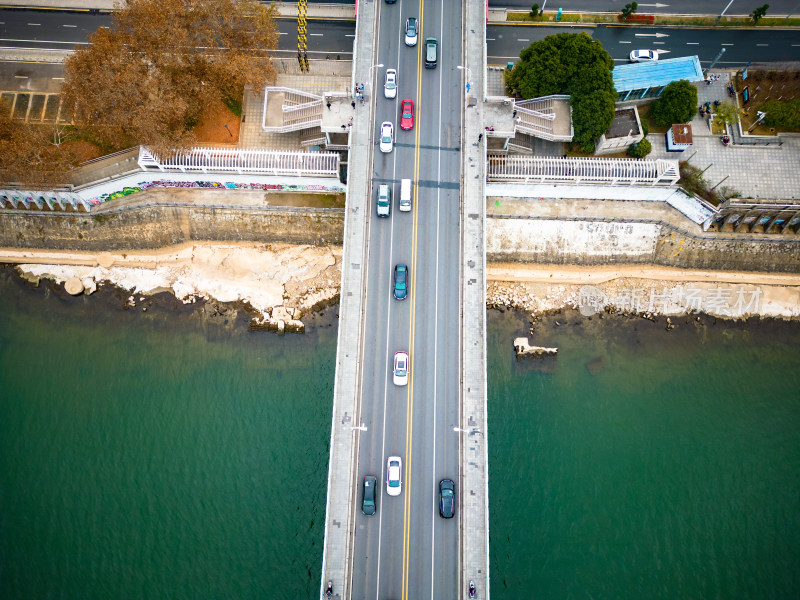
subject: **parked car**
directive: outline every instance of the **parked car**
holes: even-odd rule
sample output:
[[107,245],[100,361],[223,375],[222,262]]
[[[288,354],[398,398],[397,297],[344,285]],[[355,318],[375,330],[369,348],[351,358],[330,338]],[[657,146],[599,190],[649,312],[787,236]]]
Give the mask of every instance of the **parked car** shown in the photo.
[[390,456],[387,461],[387,494],[390,496],[397,496],[401,494],[402,484],[401,480],[402,474],[402,462],[400,456]]
[[395,69],[387,69],[385,75],[384,94],[387,99],[392,99],[396,98],[397,90],[397,74]]
[[400,386],[404,386],[408,384],[409,368],[409,356],[407,352],[399,351],[394,354],[393,377],[393,384]]
[[444,518],[451,518],[454,516],[455,508],[455,485],[453,481],[449,479],[442,479],[439,484],[439,513]]
[[406,298],[408,293],[408,269],[407,265],[401,263],[396,265],[393,272],[393,295],[395,299],[402,300]]
[[417,42],[417,18],[411,17],[407,19],[405,27],[405,44],[408,46],[415,46]]
[[659,56],[657,51],[653,50],[633,50],[630,54],[630,62],[644,62],[657,61]]
[[386,121],[381,124],[380,133],[380,140],[379,147],[381,152],[386,153],[390,153],[393,148],[393,123]]
[[413,128],[414,120],[414,102],[410,99],[404,99],[401,103],[400,124],[401,130],[410,130]]
[[369,475],[363,478],[362,491],[362,513],[368,516],[374,515],[376,511],[376,493],[377,477]]

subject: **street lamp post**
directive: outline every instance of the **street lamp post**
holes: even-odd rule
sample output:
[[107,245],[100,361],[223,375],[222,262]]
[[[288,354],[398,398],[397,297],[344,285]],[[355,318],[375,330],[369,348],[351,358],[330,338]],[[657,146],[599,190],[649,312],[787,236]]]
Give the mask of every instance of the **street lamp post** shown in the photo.
[[466,429],[460,428],[456,426],[453,426],[452,429],[456,432],[466,433],[471,435],[474,434],[478,434],[482,433],[480,429],[478,428]]
[[719,16],[715,19],[714,25],[718,24],[718,23],[729,7],[730,7],[734,0],[730,0],[730,1],[727,6],[723,9]]
[[384,66],[381,62],[381,64],[376,64],[371,66],[369,70],[369,78],[368,85],[370,86],[370,90],[372,90],[371,84],[372,82],[372,69],[378,68],[382,68]]
[[464,70],[468,72],[467,73],[468,78],[466,86],[467,92],[471,91],[470,90],[471,84],[471,70],[467,67],[458,65],[460,66],[455,67],[460,70]]

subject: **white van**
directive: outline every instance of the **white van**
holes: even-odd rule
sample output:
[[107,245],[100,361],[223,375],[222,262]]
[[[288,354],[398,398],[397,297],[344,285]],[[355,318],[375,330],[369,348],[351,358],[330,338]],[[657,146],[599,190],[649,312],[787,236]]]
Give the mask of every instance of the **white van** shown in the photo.
[[412,184],[411,179],[401,179],[401,186],[399,206],[399,210],[405,212],[410,211],[412,202]]

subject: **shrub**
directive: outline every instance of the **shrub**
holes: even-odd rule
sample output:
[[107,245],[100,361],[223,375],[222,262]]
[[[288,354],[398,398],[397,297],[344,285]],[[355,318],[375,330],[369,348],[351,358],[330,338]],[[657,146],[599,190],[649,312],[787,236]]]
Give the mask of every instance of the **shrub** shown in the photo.
[[766,114],[763,122],[770,127],[777,127],[785,129],[800,129],[800,98],[785,102],[777,100],[769,100],[763,105],[762,109]]
[[646,156],[651,153],[652,149],[651,143],[647,139],[643,139],[636,144],[632,144],[627,150],[627,154],[635,158],[642,158]]

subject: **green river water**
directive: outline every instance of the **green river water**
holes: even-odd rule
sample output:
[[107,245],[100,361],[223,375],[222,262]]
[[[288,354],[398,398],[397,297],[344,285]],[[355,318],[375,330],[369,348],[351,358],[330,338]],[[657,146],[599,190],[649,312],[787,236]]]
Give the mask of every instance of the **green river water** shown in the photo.
[[[122,310],[123,299],[110,289],[77,300],[43,287],[31,289],[0,268],[0,599],[315,598],[319,589],[336,338],[335,308],[315,319],[307,334],[283,337],[247,331],[245,320],[199,314],[165,298],[147,310]],[[796,380],[800,367],[800,325],[769,322],[736,324],[679,320],[674,332],[647,321],[559,316],[546,319],[537,328],[535,343],[559,346],[559,360],[538,370],[514,362],[510,341],[527,332],[528,323],[516,313],[489,313],[489,407],[491,574],[493,598],[800,598],[800,395]]]

